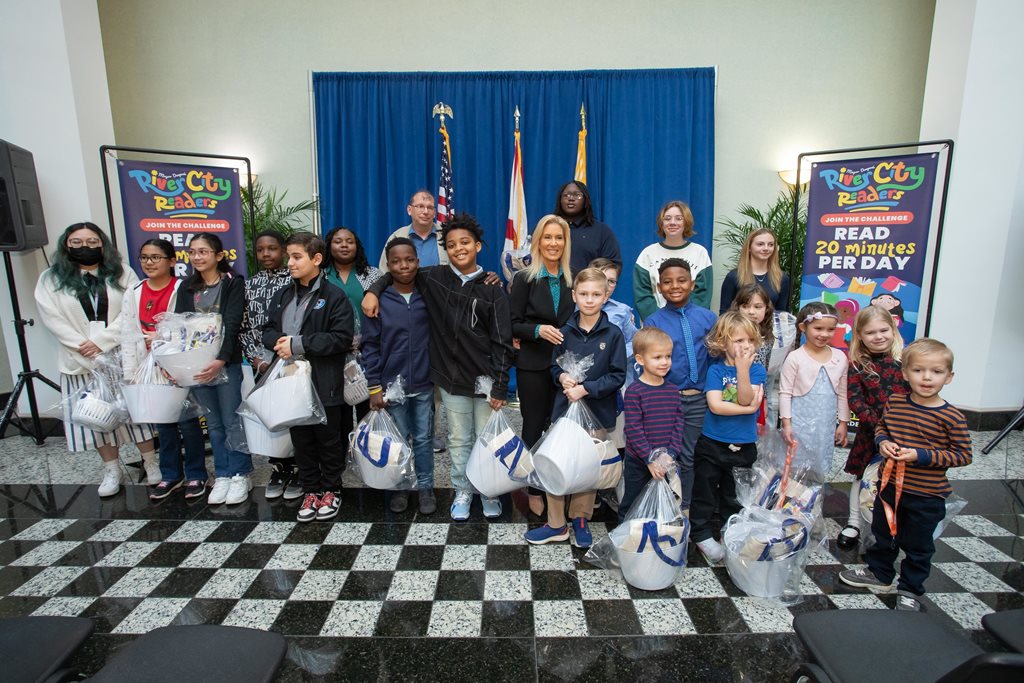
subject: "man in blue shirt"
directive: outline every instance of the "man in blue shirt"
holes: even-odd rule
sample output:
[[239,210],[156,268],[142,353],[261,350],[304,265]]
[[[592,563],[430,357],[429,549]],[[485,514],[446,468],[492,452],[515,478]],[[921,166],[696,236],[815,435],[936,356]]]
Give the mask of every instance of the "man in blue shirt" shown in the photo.
[[684,419],[683,443],[679,458],[683,498],[681,507],[685,510],[690,507],[694,478],[694,449],[701,432],[707,407],[704,389],[709,362],[707,349],[704,340],[717,318],[714,313],[689,301],[694,285],[689,264],[683,259],[673,258],[665,260],[659,267],[658,290],[666,300],[666,305],[649,316],[643,324],[664,330],[673,341],[672,366],[666,379],[679,387]]
[[[394,231],[385,241],[385,245],[397,237],[409,238],[413,243],[419,260],[420,267],[424,267],[448,264],[447,252],[439,241],[440,225],[435,222],[436,209],[434,196],[428,191],[422,189],[415,192],[410,199],[407,210],[412,222]],[[379,268],[384,272],[387,268],[386,254],[382,251]]]

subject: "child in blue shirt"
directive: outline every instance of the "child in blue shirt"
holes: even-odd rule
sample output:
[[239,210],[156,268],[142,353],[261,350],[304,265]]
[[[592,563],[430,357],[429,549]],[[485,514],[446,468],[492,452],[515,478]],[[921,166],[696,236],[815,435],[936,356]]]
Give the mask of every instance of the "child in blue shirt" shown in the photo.
[[707,338],[706,344],[711,355],[725,358],[708,368],[705,385],[708,407],[695,451],[695,476],[692,505],[690,509],[691,537],[710,564],[724,559],[724,549],[713,537],[711,520],[716,508],[724,521],[741,509],[735,492],[734,467],[749,468],[756,459],[757,419],[767,370],[754,360],[760,341],[760,333],[755,324],[738,311],[727,311],[715,324]]

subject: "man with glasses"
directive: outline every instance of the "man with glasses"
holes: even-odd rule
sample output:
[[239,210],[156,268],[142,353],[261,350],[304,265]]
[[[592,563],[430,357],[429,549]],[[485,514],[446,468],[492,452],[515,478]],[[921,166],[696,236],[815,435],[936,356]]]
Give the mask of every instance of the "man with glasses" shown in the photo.
[[[409,238],[414,244],[421,267],[448,264],[447,253],[439,241],[440,227],[435,221],[436,208],[434,196],[428,190],[418,190],[412,196],[407,207],[407,212],[413,222],[394,231],[384,242],[385,246],[393,239],[397,237]],[[379,267],[383,271],[387,271],[386,253],[382,250]]]

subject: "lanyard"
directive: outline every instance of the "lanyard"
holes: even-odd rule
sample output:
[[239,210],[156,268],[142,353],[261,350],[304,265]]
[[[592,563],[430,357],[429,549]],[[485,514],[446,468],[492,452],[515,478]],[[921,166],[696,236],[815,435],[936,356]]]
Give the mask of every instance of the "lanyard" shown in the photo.
[[[906,461],[895,461],[888,458],[885,462],[878,489],[878,497],[882,504],[890,532],[891,537],[895,540],[897,532],[897,522],[896,513],[903,489],[906,465]],[[894,503],[891,507],[880,495],[889,481],[895,468],[894,483],[895,491]]]

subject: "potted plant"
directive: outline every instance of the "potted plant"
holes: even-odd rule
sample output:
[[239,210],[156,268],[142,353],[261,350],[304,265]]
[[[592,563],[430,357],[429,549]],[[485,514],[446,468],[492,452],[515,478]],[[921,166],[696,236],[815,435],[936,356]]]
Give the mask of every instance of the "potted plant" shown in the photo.
[[748,204],[741,205],[738,209],[741,219],[736,221],[730,218],[719,220],[718,224],[724,228],[716,238],[715,242],[731,250],[733,261],[737,258],[744,242],[751,232],[762,227],[767,228],[775,234],[782,270],[790,275],[792,284],[791,291],[790,310],[799,310],[800,286],[804,255],[807,221],[806,193],[801,195],[797,221],[794,227],[794,205],[796,201],[796,190],[790,189],[780,193],[774,202],[763,211]]
[[[286,238],[296,231],[312,228],[311,215],[319,209],[317,200],[305,200],[288,206],[284,202],[287,191],[279,193],[272,188],[266,188],[256,180],[250,187],[241,187],[242,208],[246,250],[252,249],[256,235],[265,230],[274,230]],[[247,260],[249,275],[255,273],[257,269],[255,254],[250,253]],[[251,217],[249,211],[249,201],[253,203],[255,216]]]

